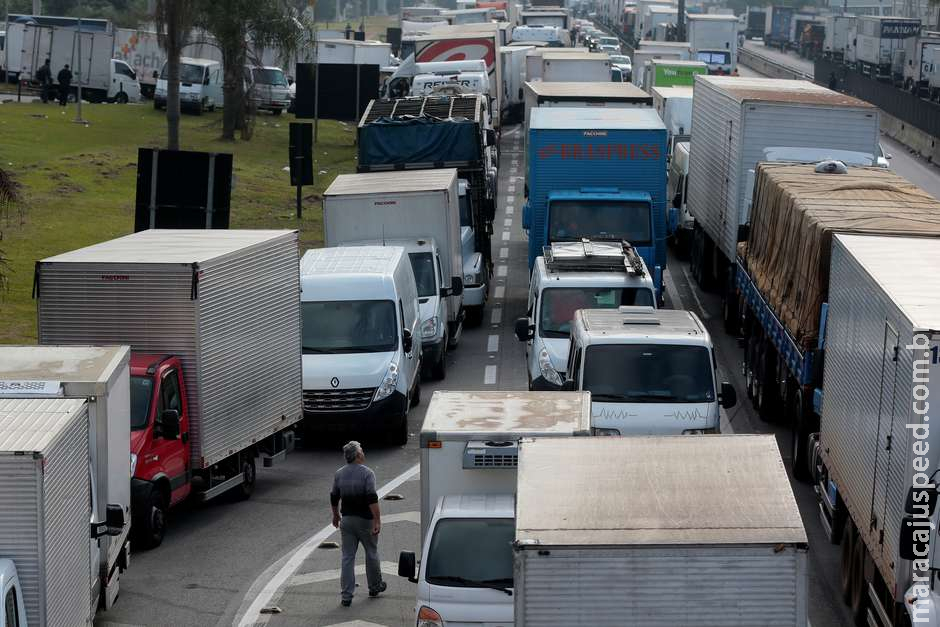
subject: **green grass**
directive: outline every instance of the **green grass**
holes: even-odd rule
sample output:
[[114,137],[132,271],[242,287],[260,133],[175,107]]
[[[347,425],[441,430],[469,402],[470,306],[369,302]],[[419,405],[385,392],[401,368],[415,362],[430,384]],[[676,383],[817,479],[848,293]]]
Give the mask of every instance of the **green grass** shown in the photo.
[[[83,105],[83,116],[89,125],[74,124],[75,108],[70,104],[66,111],[55,105],[2,103],[0,107],[0,166],[10,172],[19,184],[25,203],[0,216],[0,248],[9,260],[9,291],[0,295],[0,343],[30,343],[36,340],[35,303],[31,298],[34,263],[40,259],[133,232],[137,147],[165,147],[165,116],[148,105]],[[316,159],[317,186],[304,189],[304,219],[295,219],[295,188],[290,187],[287,171],[289,123],[294,116],[259,115],[252,141],[220,142],[221,114],[217,112],[200,116],[183,114],[181,125],[181,147],[185,149],[234,153],[234,187],[231,204],[231,228],[299,228],[302,249],[322,244],[322,212],[319,195],[337,174],[354,171],[354,126],[328,121],[320,122]]]

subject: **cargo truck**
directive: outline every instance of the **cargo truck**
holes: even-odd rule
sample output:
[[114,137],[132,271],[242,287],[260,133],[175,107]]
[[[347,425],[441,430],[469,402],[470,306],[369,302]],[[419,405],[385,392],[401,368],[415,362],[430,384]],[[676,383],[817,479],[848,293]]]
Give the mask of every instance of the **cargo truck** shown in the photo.
[[709,74],[709,66],[701,61],[687,61],[671,59],[652,59],[643,67],[644,77],[642,83],[645,90],[649,92],[656,87],[692,86],[696,75]]
[[763,38],[765,34],[766,11],[763,7],[757,8],[748,5],[746,13],[746,27],[744,35],[746,39],[754,39]]
[[589,435],[590,395],[585,393],[481,392],[436,392],[428,405],[420,437],[421,534],[422,541],[420,566],[414,552],[404,551],[399,556],[399,575],[417,584],[416,616],[418,625],[472,624],[513,625],[512,543],[518,451],[522,438],[567,438]]
[[852,43],[851,33],[856,24],[856,17],[853,15],[834,15],[826,17],[823,51],[823,55],[838,62],[842,62],[845,58],[847,49]]
[[[516,624],[531,627],[563,627],[571,625],[695,627],[701,625],[747,625],[807,627],[809,601],[807,536],[773,435],[736,435],[732,436],[535,439],[522,442],[519,453],[517,513],[513,543],[513,598]],[[685,590],[672,600],[664,590]]]
[[782,49],[786,47],[790,40],[791,25],[796,11],[795,7],[787,6],[772,5],[766,8],[763,38],[765,45]]
[[504,90],[503,108],[500,114],[505,122],[513,121],[517,122],[522,120],[524,115],[524,91],[523,86],[525,82],[526,59],[528,52],[534,50],[534,46],[519,45],[501,47],[500,53],[502,65],[503,86]]
[[709,73],[716,74],[719,69],[726,74],[730,74],[737,68],[738,44],[738,19],[733,15],[701,14],[689,14],[688,19],[688,37],[692,58],[707,63]]
[[560,52],[550,52],[542,55],[542,62],[541,79],[546,82],[556,81],[571,82],[610,82],[610,61],[607,54],[594,54],[586,55],[579,53],[572,53]]
[[585,48],[571,49],[561,49],[545,47],[539,47],[528,52],[526,56],[526,80],[530,82],[543,80],[543,57],[546,56],[562,55],[570,59],[572,55],[580,55],[584,58],[596,58],[596,55]]
[[497,192],[496,159],[496,138],[494,130],[487,125],[487,100],[481,96],[437,96],[371,101],[358,125],[358,172],[369,172],[442,168],[457,168],[460,179],[467,182],[466,210],[461,213],[461,236],[463,255],[463,303],[466,313],[465,323],[475,327],[482,321],[492,270],[491,239]]
[[[873,155],[878,155],[879,111],[871,104],[805,81],[736,77],[708,76],[697,78],[692,108],[692,133],[690,149],[688,208],[695,221],[690,262],[692,274],[702,286],[714,285],[728,295],[733,292],[737,246],[744,237],[745,227],[751,222],[748,209],[753,183],[752,172],[759,161],[766,160],[765,150],[770,147],[791,147],[796,154],[801,149],[810,149],[811,160],[818,161],[817,149],[853,151]],[[729,297],[724,300],[733,309],[735,298]]]
[[934,484],[940,443],[935,429],[930,429],[929,400],[940,379],[938,323],[934,296],[939,288],[940,239],[917,237],[894,237],[833,234],[829,281],[848,288],[830,291],[825,336],[826,348],[820,432],[812,440],[813,479],[819,503],[820,517],[831,541],[841,544],[841,591],[856,623],[882,627],[937,623],[937,592],[933,583],[939,565],[936,547],[937,491]]
[[549,6],[541,9],[536,9],[524,10],[520,12],[521,25],[526,26],[540,26],[557,27],[567,32],[570,28],[569,24],[570,16],[568,12],[557,7],[553,7]]
[[451,168],[406,172],[402,171],[339,175],[323,194],[324,244],[329,247],[360,245],[401,246],[407,254],[414,271],[419,303],[424,373],[427,377],[442,379],[446,376],[446,351],[457,347],[462,333],[463,317],[463,266],[475,264],[474,259],[463,260],[461,256],[460,218],[457,171]]
[[671,157],[674,152],[674,145],[679,142],[688,142],[691,136],[693,88],[689,86],[671,87],[661,87],[655,86],[650,89],[654,108],[660,116],[666,126],[668,135],[668,147],[667,154]]
[[298,248],[296,231],[206,230],[148,230],[38,261],[34,288],[38,303],[38,338],[40,345],[105,345],[121,343],[131,346],[130,376],[131,396],[130,429],[132,526],[140,547],[160,545],[166,532],[167,510],[193,495],[204,501],[232,490],[247,499],[255,487],[257,458],[267,467],[284,456],[293,444],[293,425],[301,419],[301,361]]
[[[6,458],[1,474],[9,483],[1,493],[7,495],[0,508],[6,513],[0,519],[0,558],[12,559],[25,586],[25,598],[31,604],[42,598],[41,607],[30,606],[27,617],[31,624],[61,624],[52,619],[63,607],[62,587],[48,580],[59,569],[88,586],[77,586],[86,593],[80,610],[72,618],[93,616],[96,608],[111,609],[120,591],[120,579],[129,565],[131,509],[131,400],[129,370],[130,350],[127,346],[93,347],[8,346],[0,348],[0,431],[6,444],[16,443],[12,449],[4,447],[6,454],[40,454],[50,465],[75,464],[77,476],[67,481],[78,481],[86,501],[78,503],[76,511],[53,518],[48,526],[38,517],[26,535],[14,521],[21,518],[10,514],[18,510],[22,516],[29,509],[21,496],[25,477],[12,469],[15,459]],[[17,432],[24,437],[27,429],[47,426],[46,419],[55,420],[57,410],[67,407],[87,441],[67,444],[76,459],[62,460],[53,451],[31,450],[15,437]],[[45,553],[34,545],[38,537],[52,544],[64,541],[63,524],[72,530],[85,528],[82,545],[70,546],[64,552],[53,547]],[[61,477],[57,478],[58,490],[35,495],[52,511],[68,506],[72,496],[61,493]],[[65,555],[82,556],[82,567],[57,561]],[[20,490],[11,493],[10,487],[17,486]],[[81,533],[72,538],[79,542]]]
[[651,106],[653,99],[650,94],[629,83],[598,82],[589,84],[581,82],[562,82],[528,81],[525,85],[525,119],[527,132],[532,112],[539,107],[586,108],[630,108]]
[[523,215],[523,228],[528,231],[529,250],[528,265],[530,272],[544,247],[556,241],[578,241],[582,238],[624,240],[637,249],[651,272],[659,301],[663,300],[663,274],[666,264],[665,238],[666,234],[665,198],[666,180],[666,128],[653,109],[538,108],[532,111],[528,141],[526,199]]
[[857,68],[863,75],[881,79],[892,79],[898,81],[903,79],[905,63],[905,39],[916,38],[920,34],[921,20],[915,18],[860,15],[856,22],[856,40],[855,49]]

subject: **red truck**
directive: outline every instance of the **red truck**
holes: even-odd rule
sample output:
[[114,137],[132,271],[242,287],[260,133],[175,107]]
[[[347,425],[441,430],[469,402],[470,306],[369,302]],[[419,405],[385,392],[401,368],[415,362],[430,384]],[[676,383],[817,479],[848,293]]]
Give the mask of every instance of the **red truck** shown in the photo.
[[222,231],[150,230],[42,260],[36,270],[40,344],[124,344],[132,346],[130,395],[131,415],[131,527],[137,546],[152,547],[163,542],[168,508],[192,496],[206,501],[230,490],[247,499],[254,487],[258,460],[269,467],[293,447],[293,426],[302,418],[302,394],[298,246],[296,231]]

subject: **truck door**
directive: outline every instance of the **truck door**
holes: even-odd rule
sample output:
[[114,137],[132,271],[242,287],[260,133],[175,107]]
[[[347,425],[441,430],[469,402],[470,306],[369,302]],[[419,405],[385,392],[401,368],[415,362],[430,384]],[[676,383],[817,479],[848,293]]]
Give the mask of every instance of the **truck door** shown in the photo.
[[171,504],[175,504],[186,497],[190,492],[189,472],[188,435],[188,416],[181,389],[179,371],[175,368],[168,368],[163,373],[160,380],[159,401],[156,415],[158,419],[165,410],[176,410],[180,417],[180,433],[177,439],[167,439],[154,433],[153,447],[150,454],[155,457],[154,461],[159,461],[163,471],[169,480],[171,488]]
[[898,333],[891,324],[885,322],[878,415],[878,422],[872,492],[871,528],[877,535],[874,539],[878,542],[877,546],[870,546],[873,555],[882,551],[884,538],[887,503],[887,491],[890,479],[891,457],[896,446],[904,446],[901,441],[892,446],[891,431],[897,380],[898,348]]

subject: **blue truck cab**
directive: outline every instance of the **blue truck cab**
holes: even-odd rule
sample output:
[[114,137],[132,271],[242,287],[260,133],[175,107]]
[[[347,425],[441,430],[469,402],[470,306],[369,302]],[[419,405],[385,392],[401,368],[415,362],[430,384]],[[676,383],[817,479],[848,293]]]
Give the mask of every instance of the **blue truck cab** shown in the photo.
[[666,128],[654,109],[534,108],[531,113],[527,158],[527,198],[523,213],[523,226],[528,232],[530,273],[543,247],[559,241],[577,241],[581,239],[627,241],[640,253],[651,272],[659,300],[663,295],[663,274],[666,264]]

